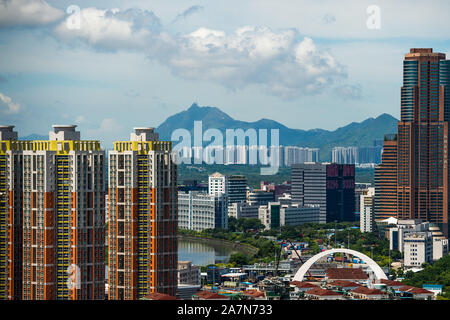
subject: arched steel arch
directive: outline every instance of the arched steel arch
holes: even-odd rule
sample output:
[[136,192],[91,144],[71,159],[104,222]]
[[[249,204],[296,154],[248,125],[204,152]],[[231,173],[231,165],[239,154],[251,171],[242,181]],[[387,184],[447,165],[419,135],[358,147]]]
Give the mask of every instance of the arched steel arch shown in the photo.
[[303,281],[304,276],[305,274],[315,262],[324,257],[331,254],[336,253],[344,253],[351,254],[363,260],[371,269],[374,273],[376,279],[378,280],[383,279],[387,279],[387,276],[376,262],[366,255],[354,250],[343,248],[337,249],[332,249],[321,252],[312,257],[303,264],[297,272],[294,277],[293,281]]

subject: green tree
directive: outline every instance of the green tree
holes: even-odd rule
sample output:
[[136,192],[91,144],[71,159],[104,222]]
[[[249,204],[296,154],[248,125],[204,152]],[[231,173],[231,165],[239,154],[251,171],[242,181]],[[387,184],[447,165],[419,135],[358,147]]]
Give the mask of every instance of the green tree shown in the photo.
[[238,266],[242,266],[248,264],[249,264],[249,256],[243,253],[239,252],[231,255],[229,259],[229,263]]

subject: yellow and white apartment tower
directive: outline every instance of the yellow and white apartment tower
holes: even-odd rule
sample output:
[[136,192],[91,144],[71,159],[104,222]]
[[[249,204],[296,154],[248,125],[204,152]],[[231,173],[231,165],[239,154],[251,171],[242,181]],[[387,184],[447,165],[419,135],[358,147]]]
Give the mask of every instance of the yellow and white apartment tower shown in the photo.
[[114,150],[109,152],[109,197],[110,201],[109,224],[109,283],[108,298],[112,300],[133,299],[139,299],[153,292],[164,293],[175,297],[177,293],[177,266],[178,262],[177,221],[177,167],[171,151],[172,146],[170,141],[158,141],[158,137],[153,128],[135,128],[135,132],[131,134],[130,141],[114,141]]
[[105,200],[104,170],[105,152],[101,150],[99,141],[80,140],[80,132],[75,130],[76,125],[53,125],[54,131],[49,133],[49,140],[27,142],[23,154],[23,300],[80,300],[105,299],[105,230],[104,217]]
[[20,300],[22,297],[22,210],[23,204],[22,200],[23,192],[22,185],[23,181],[22,172],[22,151],[24,147],[24,142],[17,140],[18,133],[13,130],[14,126],[2,126],[0,128],[0,300]]

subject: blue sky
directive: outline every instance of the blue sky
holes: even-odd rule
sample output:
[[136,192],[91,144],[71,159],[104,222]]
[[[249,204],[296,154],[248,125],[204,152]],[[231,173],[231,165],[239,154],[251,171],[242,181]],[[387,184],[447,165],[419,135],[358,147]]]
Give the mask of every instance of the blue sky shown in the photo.
[[[436,51],[450,54],[449,20],[450,2],[443,0],[418,1],[414,0],[379,1],[351,0],[240,0],[100,1],[0,0],[0,123],[15,125],[21,136],[33,133],[46,134],[54,123],[78,124],[83,138],[101,139],[107,148],[115,139],[126,139],[134,126],[157,126],[169,116],[190,106],[194,101],[201,105],[216,106],[236,119],[252,121],[264,118],[276,120],[292,128],[310,129],[314,128],[335,129],[346,124],[387,113],[398,117],[403,55],[412,47],[432,47]],[[373,11],[367,11],[373,4],[379,9],[379,29],[368,29],[367,21],[375,17]],[[71,4],[81,8],[79,28],[70,28],[76,15],[66,13]]]

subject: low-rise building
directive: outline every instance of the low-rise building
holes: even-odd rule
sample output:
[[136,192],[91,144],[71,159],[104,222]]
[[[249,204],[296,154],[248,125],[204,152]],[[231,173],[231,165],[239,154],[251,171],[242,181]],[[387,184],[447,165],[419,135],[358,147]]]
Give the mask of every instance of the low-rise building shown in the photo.
[[307,223],[321,223],[322,221],[320,210],[320,206],[314,205],[302,206],[298,203],[282,204],[279,202],[269,202],[268,204],[259,206],[258,216],[262,224],[268,229],[276,228],[287,225],[292,226],[298,226]]
[[359,287],[361,287],[361,285],[357,283],[352,281],[342,280],[337,280],[335,281],[329,282],[327,285],[328,288],[334,290],[348,291],[353,290]]
[[266,300],[266,297],[264,292],[257,290],[245,290],[247,291],[243,291],[242,294],[247,300]]
[[229,300],[229,297],[225,296],[226,295],[221,295],[214,292],[208,291],[199,291],[192,296],[192,300]]
[[440,237],[434,238],[433,236],[433,246],[432,244],[433,249],[432,260],[436,261],[440,259],[449,253],[449,244],[448,239]]
[[315,284],[309,282],[297,281],[294,281],[290,282],[291,287],[295,288],[294,289],[294,292],[304,292],[308,291],[312,289],[319,288],[319,286]]
[[357,299],[368,300],[378,300],[385,299],[389,296],[386,293],[378,289],[371,289],[366,287],[360,286],[350,291],[351,296]]
[[330,283],[337,280],[343,280],[348,281],[355,282],[359,284],[366,284],[368,280],[368,275],[360,268],[328,268],[326,271],[326,275],[325,279],[327,283]]
[[387,289],[393,290],[397,290],[405,285],[404,283],[397,281],[385,279],[381,279],[380,282],[381,283],[386,285]]
[[404,235],[404,243],[403,247],[404,259],[404,268],[416,268],[421,267],[423,263],[431,263],[433,259],[433,244],[432,237],[430,232],[409,232]]
[[244,218],[258,218],[259,206],[257,205],[252,205],[245,202],[240,202],[242,203],[233,203],[228,206],[228,215],[229,217],[233,217],[237,219]]
[[426,300],[433,299],[434,297],[434,293],[428,290],[421,288],[414,287],[410,286],[404,286],[398,289],[401,293],[408,294],[412,295],[413,299],[420,300]]
[[343,299],[343,295],[333,291],[325,289],[319,288],[315,288],[305,292],[305,298],[313,300],[339,300]]
[[266,205],[270,202],[276,201],[275,200],[275,196],[273,191],[255,190],[247,193],[247,200],[249,204],[254,205],[258,205],[258,206],[262,205]]
[[201,271],[199,266],[194,266],[191,261],[178,261],[178,284],[184,284],[197,285],[201,284],[201,279],[200,275]]
[[152,292],[154,293],[150,293],[142,298],[144,300],[179,300],[178,298],[171,296],[170,295],[156,292]]

